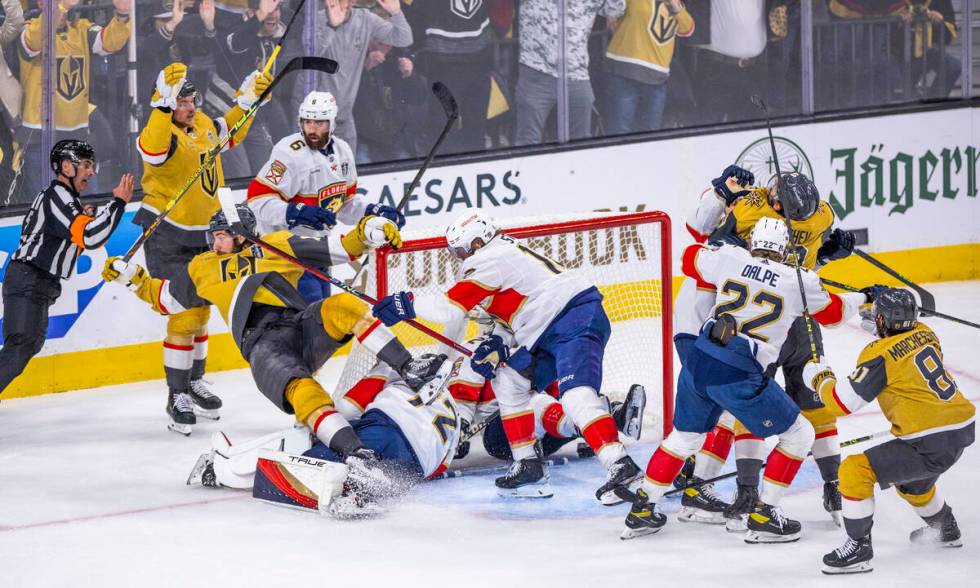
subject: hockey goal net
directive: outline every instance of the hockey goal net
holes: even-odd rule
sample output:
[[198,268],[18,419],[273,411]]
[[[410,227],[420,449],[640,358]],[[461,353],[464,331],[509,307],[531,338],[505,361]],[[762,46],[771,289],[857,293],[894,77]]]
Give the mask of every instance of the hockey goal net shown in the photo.
[[[663,212],[614,213],[593,212],[573,215],[496,219],[496,223],[502,231],[571,271],[580,272],[603,293],[603,305],[613,328],[604,356],[602,393],[615,400],[622,399],[633,384],[643,384],[648,401],[644,418],[646,431],[667,434],[672,420],[673,394],[673,351],[671,321],[671,254],[669,217]],[[442,227],[402,231],[404,246],[396,251],[386,247],[376,251],[374,265],[366,270],[367,280],[358,286],[377,298],[402,290],[414,292],[416,296],[443,293],[454,284],[460,263],[447,249]],[[355,340],[337,388],[346,390],[370,370],[376,359]],[[427,352],[445,352],[445,348],[426,335],[403,323],[393,328],[400,340],[416,355]],[[463,342],[477,335],[480,327],[471,318]],[[443,325],[426,322],[428,326],[443,333]]]

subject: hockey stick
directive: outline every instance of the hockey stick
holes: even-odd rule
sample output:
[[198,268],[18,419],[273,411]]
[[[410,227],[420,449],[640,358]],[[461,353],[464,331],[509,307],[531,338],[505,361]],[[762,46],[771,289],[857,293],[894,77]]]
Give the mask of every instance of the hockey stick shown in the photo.
[[[448,479],[455,478],[496,473],[505,471],[511,466],[508,464],[502,464],[498,465],[462,469],[454,470],[447,470],[432,478],[432,480]],[[575,456],[567,456],[563,457],[553,457],[543,460],[545,465],[555,467],[565,465],[583,458]]]
[[933,295],[910,280],[906,278],[888,266],[881,262],[862,250],[854,249],[853,253],[896,279],[912,288],[918,294],[920,298],[922,308],[930,312],[935,311],[935,300]]
[[[737,476],[737,470],[735,471],[720,475],[706,480],[702,480],[695,483],[688,484],[680,488],[676,488],[663,494],[663,496],[668,496],[680,493],[691,488],[696,488],[710,484]],[[882,431],[859,437],[839,443],[840,448],[846,447],[888,436],[892,433],[889,431]],[[811,452],[807,454],[808,458],[813,453]],[[765,468],[766,461],[761,465]]]
[[[346,292],[355,296],[373,306],[377,304],[377,300],[347,284],[312,267],[286,252],[264,241],[259,237],[247,231],[241,223],[229,189],[221,188],[218,192],[219,200],[227,218],[234,228],[235,232],[241,235],[248,241],[302,268],[321,280],[328,282]],[[406,323],[436,340],[469,357],[473,355],[472,351],[466,347],[448,338],[428,327],[412,319],[407,319],[401,322]]]
[[[271,92],[276,85],[288,74],[296,70],[316,70],[331,74],[336,72],[338,63],[328,58],[316,57],[296,57],[288,62],[266,89],[236,123],[228,130],[224,136],[208,153],[204,161],[180,189],[175,197],[168,201],[164,209],[131,246],[123,257],[124,261],[128,262],[144,243],[149,236],[155,231],[205,170],[209,168],[227,144],[255,113],[261,104]],[[271,63],[267,63],[266,68],[271,67]]]
[[[452,126],[459,117],[459,110],[456,100],[448,88],[441,82],[435,82],[431,88],[446,114],[447,120],[439,136],[427,155],[422,165],[416,173],[412,181],[403,193],[402,197],[396,206],[396,210],[400,212],[406,204],[409,197],[418,186],[423,175],[431,163],[438,149],[448,134]],[[366,253],[360,261],[360,266],[356,273],[348,282],[352,284],[357,281],[368,262],[369,257]]]
[[500,417],[500,411],[497,410],[473,427],[471,427],[461,439],[461,441],[467,441],[471,439],[488,427],[491,421],[496,418]]
[[[789,246],[795,248],[795,238],[790,217],[789,210],[781,196],[781,184],[782,180],[778,156],[775,144],[769,112],[766,104],[758,94],[752,94],[751,101],[764,113],[766,122],[769,140],[776,172],[777,181],[775,187],[776,197],[781,205],[790,238]],[[807,332],[812,359],[815,363],[819,362],[819,356],[812,321],[808,307],[801,269],[801,261],[798,253],[794,251],[794,263],[803,306],[803,317]]]
[[[928,310],[922,307],[921,311],[924,316],[933,316],[968,326],[980,329],[980,324],[974,323],[966,320],[933,310]],[[821,282],[827,285],[835,287],[844,290],[854,292],[861,292],[859,288],[824,278],[821,278]]]

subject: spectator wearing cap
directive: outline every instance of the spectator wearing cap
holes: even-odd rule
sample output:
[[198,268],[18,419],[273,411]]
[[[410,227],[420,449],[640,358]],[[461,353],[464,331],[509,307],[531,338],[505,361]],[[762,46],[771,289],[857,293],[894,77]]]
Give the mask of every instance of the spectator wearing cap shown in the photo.
[[[127,44],[130,33],[129,13],[132,0],[113,0],[114,16],[104,28],[86,19],[70,16],[69,12],[80,0],[63,0],[57,4],[58,21],[56,25],[55,53],[57,57],[56,88],[53,102],[55,131],[58,138],[74,137],[88,140],[90,111],[90,71],[93,55],[103,56],[122,50]],[[28,21],[20,37],[19,49],[21,86],[24,90],[21,114],[22,122],[17,134],[17,141],[24,147],[23,187],[33,187],[39,184],[43,161],[40,145],[43,63],[41,57],[44,40],[42,17],[37,17]],[[91,187],[94,192],[98,192],[98,185],[94,183]],[[42,7],[45,0],[39,0]]]
[[[336,121],[336,134],[349,143],[352,149],[357,153],[357,134],[353,113],[353,106],[356,100],[370,40],[396,47],[409,47],[413,41],[412,31],[401,9],[399,0],[377,0],[377,4],[390,18],[383,18],[364,8],[355,7],[353,0],[324,0],[325,13],[318,13],[315,32],[317,55],[335,60],[339,65],[338,71],[331,75],[316,72],[313,89],[332,92],[337,101],[339,110]],[[304,96],[302,89],[304,83],[303,76],[298,76],[296,96]]]
[[676,37],[689,37],[695,29],[695,22],[681,0],[670,0],[666,2],[651,2],[647,0],[627,0],[625,16],[614,25],[615,31],[609,44],[603,66],[608,75],[606,85],[608,112],[605,129],[607,134],[615,135],[659,129],[667,95],[667,85]]

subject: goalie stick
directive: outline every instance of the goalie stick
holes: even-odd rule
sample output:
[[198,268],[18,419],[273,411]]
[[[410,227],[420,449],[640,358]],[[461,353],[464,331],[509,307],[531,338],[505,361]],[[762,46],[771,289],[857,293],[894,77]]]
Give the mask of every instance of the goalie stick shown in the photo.
[[[686,485],[669,491],[663,494],[664,497],[681,493],[690,488],[698,488],[702,486],[725,480],[736,476],[738,471],[734,471],[711,478]],[[882,431],[859,437],[842,442],[838,445],[842,448],[891,435],[890,431]],[[812,455],[812,451],[806,455],[808,456]],[[766,463],[764,462],[761,467],[765,467]]]
[[[929,310],[924,307],[920,309],[923,315],[928,316],[933,316],[968,326],[980,329],[980,324],[972,322],[953,316],[933,310]],[[862,289],[829,279],[821,278],[821,282],[827,285],[851,292],[860,292]]]
[[776,171],[776,182],[775,187],[776,197],[784,212],[783,216],[788,229],[790,240],[789,246],[794,248],[794,263],[803,306],[803,317],[807,332],[811,355],[814,362],[820,362],[811,318],[807,303],[805,289],[802,276],[800,255],[795,251],[795,239],[788,207],[780,196],[782,180],[778,156],[775,144],[769,112],[767,105],[759,95],[753,94],[750,100],[764,113],[773,160]]
[[[422,176],[431,164],[436,152],[448,134],[452,126],[459,117],[459,110],[456,100],[448,88],[441,82],[435,82],[432,86],[432,90],[446,114],[447,120],[439,136],[427,155],[422,165],[416,173],[412,181],[403,193],[402,197],[396,206],[396,210],[400,212],[404,207],[413,191],[417,188]],[[360,261],[360,266],[356,273],[347,283],[351,284],[356,283],[368,262],[369,257],[366,253]]]
[[[226,188],[219,188],[218,193],[219,201],[228,221],[232,224],[236,232],[250,242],[302,268],[321,280],[328,282],[370,304],[374,306],[378,301],[374,298],[335,278],[304,263],[295,257],[280,249],[264,241],[259,237],[246,231],[239,218],[230,190]],[[473,354],[472,350],[448,338],[428,327],[412,319],[401,321],[470,358]]]
[[[146,240],[158,227],[187,192],[197,179],[213,162],[231,139],[254,114],[276,85],[288,74],[296,70],[315,70],[330,74],[335,73],[338,67],[337,62],[331,59],[320,57],[296,57],[288,62],[266,89],[236,123],[226,132],[224,136],[207,154],[206,158],[193,174],[183,185],[174,197],[170,199],[164,209],[130,247],[123,257],[124,261],[128,263],[135,254],[142,246]],[[269,71],[285,36],[285,32],[265,65],[263,72]]]

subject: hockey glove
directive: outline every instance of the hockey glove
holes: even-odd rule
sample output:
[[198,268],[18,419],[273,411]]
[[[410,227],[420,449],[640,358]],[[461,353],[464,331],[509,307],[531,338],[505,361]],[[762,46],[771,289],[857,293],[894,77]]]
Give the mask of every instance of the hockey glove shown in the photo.
[[412,293],[403,291],[383,297],[373,308],[372,315],[381,320],[383,324],[390,327],[404,320],[414,319],[416,316],[413,303],[414,297]]
[[385,218],[395,223],[399,229],[404,228],[406,221],[405,216],[395,208],[378,204],[371,203],[365,208],[365,216],[377,216]]
[[510,353],[509,349],[500,336],[496,335],[491,335],[478,346],[471,359],[471,368],[479,375],[489,380],[494,379],[497,367],[503,364],[509,359]]
[[102,275],[103,279],[107,282],[116,282],[121,284],[134,291],[138,289],[150,277],[139,264],[125,262],[121,257],[111,257],[106,260]]
[[395,249],[401,247],[402,241],[398,228],[390,220],[377,216],[365,216],[358,223],[354,230],[341,237],[341,242],[345,250],[352,259],[363,255],[368,249],[378,247],[387,242]]
[[724,170],[720,176],[712,180],[712,186],[714,187],[716,194],[724,200],[727,206],[731,206],[739,198],[748,194],[751,191],[747,189],[732,191],[728,183],[729,178],[734,178],[739,187],[745,187],[750,186],[755,183],[754,173],[735,165],[730,165]]
[[[245,78],[236,94],[236,104],[243,110],[247,110],[252,107],[261,95],[269,86],[272,82],[271,75],[261,71],[255,70]],[[271,96],[267,96],[265,101],[269,100]]]
[[855,243],[855,237],[852,232],[839,229],[835,229],[821,246],[818,251],[818,263],[823,265],[832,261],[848,257],[853,251]]
[[867,302],[874,303],[878,296],[883,292],[889,288],[883,285],[875,285],[873,286],[867,287],[860,290],[861,293],[865,294]]
[[832,393],[836,384],[836,377],[830,366],[823,363],[818,363],[811,360],[804,365],[802,376],[803,382],[806,387],[813,395],[814,402],[820,405],[827,405],[823,400],[824,394]]
[[156,81],[155,90],[150,103],[151,107],[156,108],[160,108],[173,110],[176,106],[177,96],[183,86],[187,71],[187,66],[182,63],[176,62],[168,65],[159,73]]
[[317,230],[322,230],[333,227],[336,223],[336,216],[332,211],[316,206],[310,206],[299,203],[292,202],[287,205],[286,216],[286,221],[287,227],[291,229],[299,225],[305,226]]

